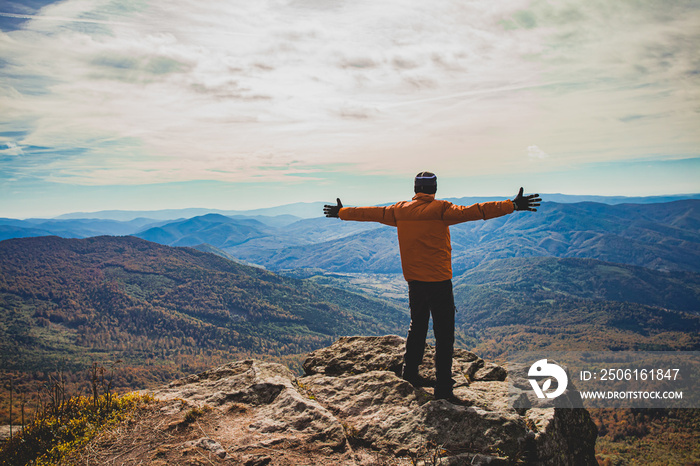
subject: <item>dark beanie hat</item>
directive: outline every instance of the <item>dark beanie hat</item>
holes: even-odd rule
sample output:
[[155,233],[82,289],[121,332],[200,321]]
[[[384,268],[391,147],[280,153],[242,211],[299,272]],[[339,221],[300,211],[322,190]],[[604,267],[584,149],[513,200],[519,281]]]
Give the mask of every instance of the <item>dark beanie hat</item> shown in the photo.
[[437,179],[436,175],[430,172],[425,171],[416,175],[414,182],[414,190],[416,193],[421,192],[431,194],[435,194],[437,187]]

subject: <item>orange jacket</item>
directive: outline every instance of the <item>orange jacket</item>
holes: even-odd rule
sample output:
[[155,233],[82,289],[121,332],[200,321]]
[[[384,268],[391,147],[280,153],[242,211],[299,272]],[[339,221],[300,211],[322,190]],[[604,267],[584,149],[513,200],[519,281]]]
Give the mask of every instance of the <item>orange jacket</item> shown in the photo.
[[340,209],[339,217],[344,220],[379,222],[397,228],[401,259],[404,278],[408,281],[415,280],[433,282],[452,279],[451,246],[449,226],[468,221],[489,219],[512,213],[515,209],[511,200],[495,202],[478,203],[467,207],[456,205],[444,200],[435,200],[435,194],[417,193],[411,201],[402,201],[388,207],[349,207]]

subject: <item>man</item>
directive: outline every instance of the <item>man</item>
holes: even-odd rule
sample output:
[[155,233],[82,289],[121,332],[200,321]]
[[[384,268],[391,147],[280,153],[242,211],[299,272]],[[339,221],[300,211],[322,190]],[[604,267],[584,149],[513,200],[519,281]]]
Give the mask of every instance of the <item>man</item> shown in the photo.
[[435,399],[453,399],[452,359],[454,342],[455,310],[452,283],[451,244],[449,226],[471,220],[486,220],[509,214],[515,210],[535,212],[541,200],[538,194],[523,196],[522,186],[514,199],[495,202],[478,203],[467,207],[456,205],[444,200],[436,200],[437,178],[432,172],[421,172],[415,177],[414,184],[415,195],[411,201],[404,201],[385,207],[367,207],[345,208],[339,198],[336,205],[324,205],[324,214],[328,217],[337,217],[344,220],[380,222],[397,228],[403,274],[408,284],[411,321],[406,342],[402,377],[416,386],[426,384],[418,375],[418,368],[423,358],[429,320],[432,313],[436,347],[435,363],[436,373]]

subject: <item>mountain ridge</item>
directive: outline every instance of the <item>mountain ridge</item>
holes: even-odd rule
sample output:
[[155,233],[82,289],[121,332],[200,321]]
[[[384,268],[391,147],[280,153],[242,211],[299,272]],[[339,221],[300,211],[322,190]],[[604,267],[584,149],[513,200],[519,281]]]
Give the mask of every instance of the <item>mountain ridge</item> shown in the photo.
[[300,202],[264,208],[241,210],[200,208],[168,209],[140,211],[126,210],[109,210],[93,212],[76,212],[59,215],[54,219],[63,219],[94,218],[127,221],[139,217],[145,217],[160,220],[169,220],[186,217],[199,216],[214,213],[229,216],[241,215],[246,216],[273,216],[290,215],[304,218],[316,216],[320,212],[324,202],[319,201],[315,202]]
[[[301,202],[257,209],[240,210],[205,208],[192,208],[149,210],[106,210],[90,212],[72,212],[59,215],[51,218],[59,220],[68,219],[108,219],[120,221],[127,221],[142,217],[151,218],[155,220],[172,220],[204,215],[208,213],[217,213],[230,216],[234,215],[253,216],[276,216],[288,214],[304,218],[319,217],[322,206],[331,201],[318,201],[316,202]],[[543,193],[544,200],[561,203],[573,203],[589,201],[610,204],[637,203],[661,203],[684,199],[700,199],[700,193],[679,194],[675,195],[635,196],[572,195],[557,193]],[[473,204],[471,203],[508,199],[513,196],[468,196],[444,198],[452,202]],[[29,221],[46,219],[27,218]],[[0,223],[6,219],[0,218]],[[390,205],[385,203],[376,205]]]

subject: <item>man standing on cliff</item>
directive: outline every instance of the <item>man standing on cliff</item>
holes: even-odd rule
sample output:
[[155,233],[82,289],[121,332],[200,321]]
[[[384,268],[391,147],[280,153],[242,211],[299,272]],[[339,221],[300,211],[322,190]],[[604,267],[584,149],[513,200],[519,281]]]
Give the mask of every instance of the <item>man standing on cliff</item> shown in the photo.
[[436,347],[435,363],[436,373],[435,399],[453,399],[452,361],[454,341],[455,311],[452,282],[451,244],[449,226],[471,220],[486,220],[509,214],[515,210],[535,212],[541,200],[538,194],[523,196],[523,187],[514,199],[495,202],[478,203],[470,206],[459,206],[443,200],[436,200],[437,178],[432,172],[421,172],[415,177],[414,184],[415,195],[411,201],[404,201],[385,207],[365,207],[345,208],[337,198],[337,205],[324,205],[324,214],[328,217],[336,217],[343,220],[379,222],[397,228],[401,260],[404,277],[408,283],[411,321],[406,342],[402,377],[416,386],[423,382],[418,374],[418,368],[423,358],[429,320],[432,313]]

